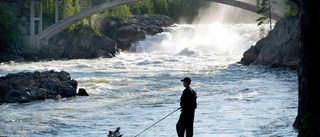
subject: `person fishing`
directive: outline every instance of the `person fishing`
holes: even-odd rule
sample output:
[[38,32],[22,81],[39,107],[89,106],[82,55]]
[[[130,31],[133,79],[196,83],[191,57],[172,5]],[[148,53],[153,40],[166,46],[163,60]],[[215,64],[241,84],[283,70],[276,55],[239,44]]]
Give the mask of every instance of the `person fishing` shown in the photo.
[[192,80],[188,77],[185,77],[185,78],[180,81],[182,81],[185,88],[181,96],[180,101],[180,107],[175,110],[161,119],[150,126],[133,137],[137,137],[141,134],[149,129],[175,112],[179,110],[181,110],[181,113],[178,121],[176,125],[176,129],[178,136],[179,137],[183,137],[185,132],[186,132],[186,137],[192,137],[193,135],[193,126],[194,120],[195,110],[197,107],[197,101],[196,103],[197,96],[196,92],[190,87],[191,81]]
[[185,88],[182,94],[180,99],[181,113],[178,121],[176,125],[176,129],[178,136],[179,137],[184,137],[184,133],[186,132],[186,137],[192,137],[193,135],[193,126],[194,122],[195,110],[197,107],[197,101],[196,103],[197,96],[196,92],[190,87],[191,81],[192,80],[188,77],[186,77],[180,81],[184,82],[183,83],[183,85]]

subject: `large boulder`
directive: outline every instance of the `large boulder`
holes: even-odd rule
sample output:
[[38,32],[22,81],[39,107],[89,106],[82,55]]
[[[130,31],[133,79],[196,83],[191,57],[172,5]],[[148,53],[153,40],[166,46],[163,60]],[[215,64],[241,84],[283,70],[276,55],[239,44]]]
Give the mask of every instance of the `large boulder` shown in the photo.
[[133,43],[140,40],[145,39],[146,35],[146,32],[141,29],[140,26],[133,24],[125,26],[124,26],[120,28],[116,31],[116,40],[119,44],[120,46],[119,48],[123,50],[128,50],[130,48],[131,44],[132,43]]
[[142,15],[127,17],[109,17],[104,19],[100,28],[101,33],[110,38],[115,40],[117,42],[118,46],[122,51],[126,51],[130,49],[131,44],[141,40],[145,39],[146,35],[155,35],[155,34],[163,32],[163,27],[167,27],[173,24],[173,20],[169,17],[164,15],[155,14],[153,15]]
[[79,35],[75,36],[73,40],[71,45],[69,45],[67,50],[65,51],[64,56],[65,58],[74,59],[94,58],[101,58],[99,57],[110,58],[115,57],[118,53],[119,55],[119,50],[115,41],[108,38],[109,37],[96,35],[92,33],[85,33],[87,34]]
[[[77,95],[78,82],[70,78],[70,74],[64,71],[59,72],[51,71],[46,71],[42,72],[36,71],[34,72],[22,72],[14,74],[9,74],[3,77],[0,77],[0,103],[23,103],[38,100],[53,99],[57,99],[67,97],[72,97]],[[86,92],[83,88],[81,92]]]
[[272,31],[270,31],[269,35],[257,42],[255,46],[249,47],[251,48],[244,52],[243,57],[239,63],[247,65],[252,64],[259,65],[265,65],[273,67],[288,67],[294,69],[298,68],[299,58],[299,38],[298,25],[299,23],[296,17],[291,18],[287,17],[284,17],[278,21]]

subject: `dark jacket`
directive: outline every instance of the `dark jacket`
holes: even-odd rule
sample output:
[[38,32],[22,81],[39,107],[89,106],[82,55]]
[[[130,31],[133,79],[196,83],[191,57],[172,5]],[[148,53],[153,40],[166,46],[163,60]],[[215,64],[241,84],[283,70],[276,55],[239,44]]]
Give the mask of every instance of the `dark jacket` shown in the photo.
[[181,96],[180,101],[180,105],[182,109],[182,111],[189,111],[194,112],[194,111],[197,107],[197,101],[196,103],[197,96],[196,92],[190,87],[186,87]]

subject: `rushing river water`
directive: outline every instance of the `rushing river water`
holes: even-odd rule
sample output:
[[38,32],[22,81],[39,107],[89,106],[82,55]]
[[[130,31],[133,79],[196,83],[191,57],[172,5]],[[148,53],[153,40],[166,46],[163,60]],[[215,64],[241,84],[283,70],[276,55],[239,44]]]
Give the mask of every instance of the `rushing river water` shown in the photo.
[[[180,80],[188,75],[192,80],[191,86],[198,92],[198,107],[195,114],[194,137],[296,137],[297,133],[292,126],[297,113],[298,97],[298,84],[297,75],[295,71],[280,68],[276,69],[263,66],[245,66],[236,63],[241,59],[243,52],[259,40],[259,29],[256,24],[225,24],[189,25],[178,24],[174,27],[166,28],[168,31],[155,36],[149,36],[143,41],[133,44],[130,52],[121,54],[114,58],[108,59],[104,58],[20,63],[4,63],[0,65],[0,76],[4,76],[10,73],[53,70],[70,72],[72,78],[79,82],[79,88],[85,88],[90,95],[86,97],[76,97],[58,100],[47,100],[21,104],[0,104],[0,136],[19,137],[32,136],[55,136],[68,137],[79,136],[106,137],[109,131],[114,131],[117,127],[121,127],[120,132],[126,137],[133,137],[175,110],[179,107],[179,99],[184,88]],[[177,111],[142,133],[140,137],[176,137],[175,125],[181,112]]]

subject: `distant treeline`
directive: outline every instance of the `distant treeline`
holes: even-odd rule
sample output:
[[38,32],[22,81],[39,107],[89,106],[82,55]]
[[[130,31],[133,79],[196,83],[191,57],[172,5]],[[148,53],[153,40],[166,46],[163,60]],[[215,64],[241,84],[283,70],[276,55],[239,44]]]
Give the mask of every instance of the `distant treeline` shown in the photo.
[[[166,15],[172,18],[177,21],[180,19],[183,19],[187,21],[192,21],[194,17],[196,17],[200,8],[209,5],[203,0],[146,0],[131,4],[119,6],[111,9],[106,10],[103,14],[105,16],[129,16],[134,15],[157,14],[161,14]],[[81,4],[81,0],[66,0],[64,4],[63,0],[59,0],[59,18],[63,18],[63,16],[69,16],[80,11],[81,5],[86,6],[92,5],[90,6],[101,4],[112,0],[92,0],[91,5],[89,0],[83,0]],[[55,8],[54,0],[43,0],[43,13],[47,16],[54,16]],[[63,13],[63,5],[66,5],[66,11],[67,12]]]

